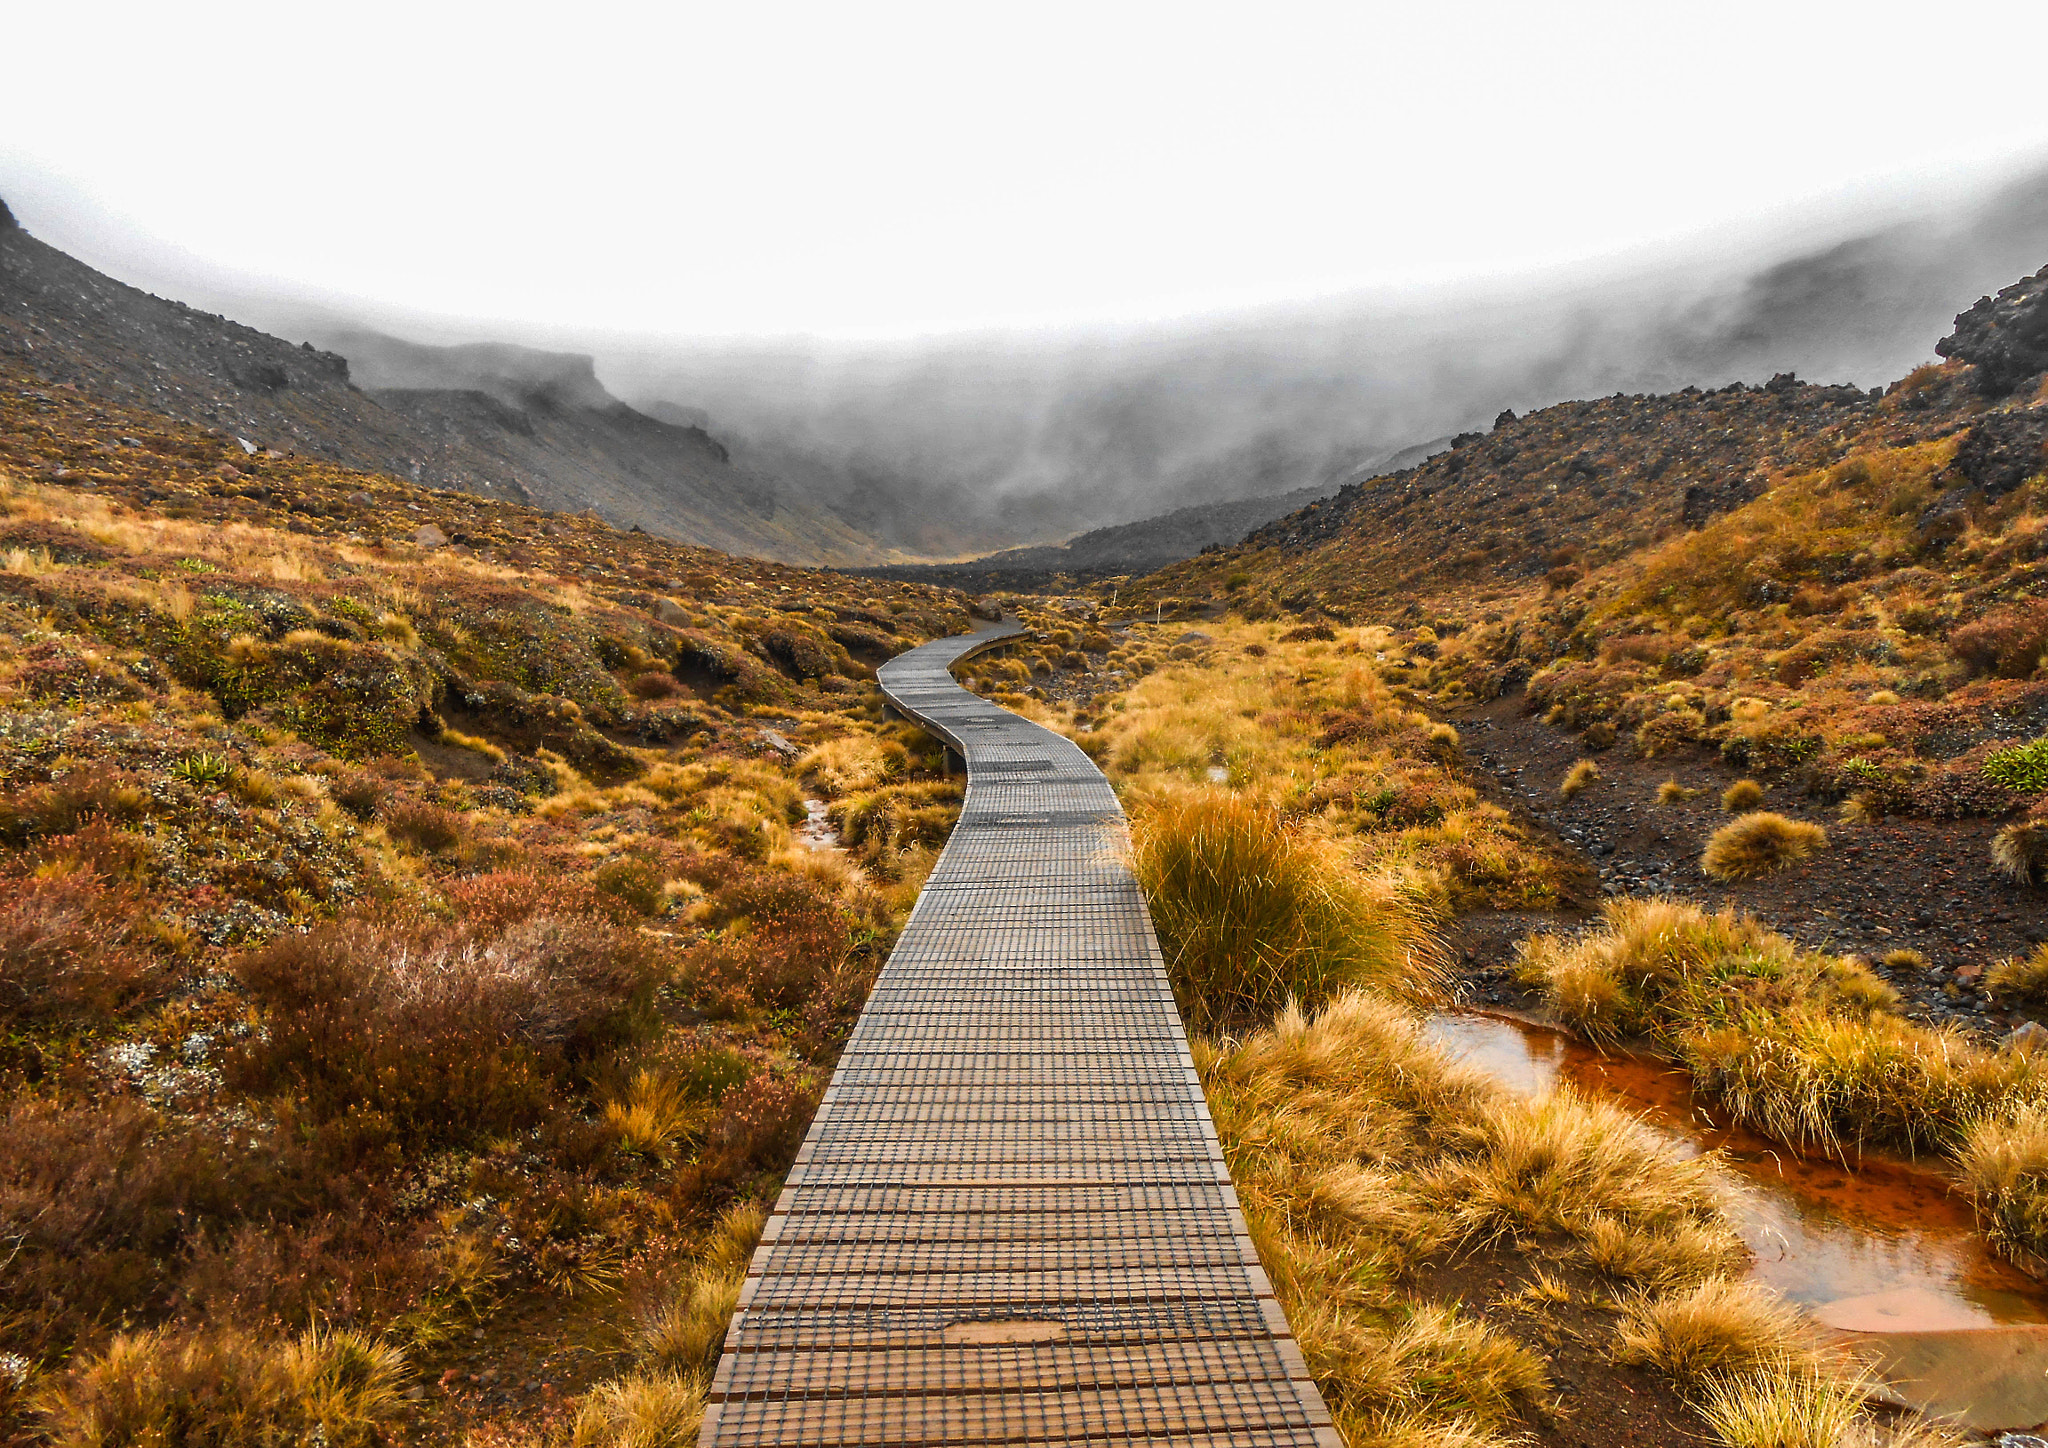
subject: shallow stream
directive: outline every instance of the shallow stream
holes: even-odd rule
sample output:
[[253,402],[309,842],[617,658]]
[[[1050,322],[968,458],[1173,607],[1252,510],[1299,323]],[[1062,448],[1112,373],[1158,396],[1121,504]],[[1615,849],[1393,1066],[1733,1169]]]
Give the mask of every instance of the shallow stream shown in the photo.
[[1461,1013],[1432,1017],[1427,1032],[1439,1045],[1526,1096],[1566,1082],[1585,1095],[1624,1105],[1688,1155],[1718,1149],[1727,1165],[1730,1188],[1725,1207],[1755,1257],[1751,1275],[1836,1328],[1857,1332],[1922,1332],[2048,1323],[2048,1288],[1992,1254],[1974,1225],[1970,1205],[1934,1173],[1871,1158],[1841,1162],[1805,1156],[1735,1126],[1695,1097],[1685,1073],[1646,1057],[1602,1054],[1563,1033],[1511,1018]]

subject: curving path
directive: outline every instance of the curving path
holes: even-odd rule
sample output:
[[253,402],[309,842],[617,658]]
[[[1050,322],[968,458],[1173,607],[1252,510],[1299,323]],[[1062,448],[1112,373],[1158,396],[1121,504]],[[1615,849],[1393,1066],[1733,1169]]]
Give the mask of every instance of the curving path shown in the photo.
[[1107,781],[1076,745],[958,687],[949,665],[1021,631],[1007,624],[912,649],[879,671],[890,701],[964,756],[970,777],[964,811],[858,1021],[756,1252],[716,1375],[701,1440],[704,1445],[974,1444],[1341,1445],[1246,1234],[1138,886],[1121,859],[1125,820]]

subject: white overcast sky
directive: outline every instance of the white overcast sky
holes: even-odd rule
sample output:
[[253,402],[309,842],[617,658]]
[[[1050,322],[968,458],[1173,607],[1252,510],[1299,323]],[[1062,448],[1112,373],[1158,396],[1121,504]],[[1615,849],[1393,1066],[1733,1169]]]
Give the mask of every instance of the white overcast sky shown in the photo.
[[276,289],[420,317],[506,319],[538,331],[860,337],[1145,320],[1351,291],[1489,277],[1773,228],[1975,182],[2048,153],[2038,62],[2040,4],[1743,2],[1290,4],[609,4],[100,4],[71,0],[0,11],[0,192],[42,237],[143,284]]

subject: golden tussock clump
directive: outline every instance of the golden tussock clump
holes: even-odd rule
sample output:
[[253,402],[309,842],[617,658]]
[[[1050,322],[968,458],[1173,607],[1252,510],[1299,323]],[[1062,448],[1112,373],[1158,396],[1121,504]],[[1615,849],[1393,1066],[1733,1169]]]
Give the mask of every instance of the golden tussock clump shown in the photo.
[[1798,1311],[1773,1293],[1752,1284],[1723,1278],[1706,1280],[1691,1290],[1629,1307],[1617,1329],[1616,1359],[1628,1364],[1652,1364],[1681,1379],[1696,1379],[1711,1373],[1752,1370],[1776,1360],[1812,1350],[1812,1335]]
[[1987,1115],[1972,1128],[1957,1155],[1961,1179],[1972,1196],[1989,1234],[2007,1248],[2038,1254],[2048,1245],[2048,1107],[2034,1105],[2007,1116]]
[[1763,787],[1754,780],[1742,779],[1729,786],[1722,796],[1721,802],[1724,812],[1735,813],[1752,810],[1762,803],[1765,793]]
[[1667,806],[1685,803],[1696,797],[1701,791],[1681,785],[1676,779],[1668,779],[1659,786],[1656,792],[1657,802]]
[[1599,767],[1593,760],[1581,759],[1572,766],[1559,787],[1560,796],[1567,799],[1573,798],[1596,782],[1600,777]]
[[2048,1000],[2048,945],[2043,945],[2026,957],[2008,959],[1992,967],[1985,977],[1985,985],[1989,993],[2003,1002],[2027,1004],[2037,1004]]
[[2022,821],[2002,828],[1993,839],[1990,849],[1992,864],[1998,872],[2022,883],[2038,883],[2048,871],[2048,821]]
[[1756,879],[1782,869],[1827,846],[1827,831],[1815,823],[1793,820],[1770,811],[1744,814],[1714,833],[1702,854],[1701,867],[1710,878],[1722,881]]

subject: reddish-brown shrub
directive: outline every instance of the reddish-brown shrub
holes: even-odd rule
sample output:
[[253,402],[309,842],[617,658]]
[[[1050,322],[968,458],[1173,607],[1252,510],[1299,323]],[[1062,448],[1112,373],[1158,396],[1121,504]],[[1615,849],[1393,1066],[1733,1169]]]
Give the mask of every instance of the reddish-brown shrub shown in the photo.
[[146,840],[136,833],[118,828],[105,819],[95,819],[72,834],[45,838],[32,848],[32,857],[45,866],[73,867],[110,883],[139,880],[145,875],[152,855]]
[[365,771],[349,771],[333,777],[329,787],[329,792],[335,803],[358,819],[367,820],[374,815],[386,792],[386,784],[374,775]]
[[463,839],[463,823],[461,817],[446,808],[423,801],[402,801],[392,805],[383,812],[385,827],[393,838],[429,853],[451,850]]
[[761,872],[739,877],[714,892],[705,922],[714,933],[690,952],[690,967],[707,998],[733,1009],[751,1004],[772,1008],[799,1008],[831,978],[846,958],[850,944],[846,920],[835,905],[799,878],[788,874]]
[[1283,632],[1280,637],[1282,642],[1325,641],[1333,641],[1336,634],[1328,622],[1317,621],[1300,625]]
[[762,1073],[725,1093],[719,1112],[707,1128],[698,1157],[698,1170],[707,1181],[736,1181],[757,1173],[786,1169],[800,1145],[821,1094],[819,1084],[808,1077]]
[[1949,647],[1975,673],[1989,673],[2008,678],[2022,678],[2032,673],[2048,643],[2048,600],[2033,600],[1992,611],[1976,621],[1956,627],[1948,636]]
[[51,1333],[73,1333],[95,1318],[140,1312],[165,1285],[167,1262],[202,1221],[227,1213],[264,1210],[271,1202],[265,1157],[247,1152],[223,1153],[207,1133],[178,1130],[129,1098],[115,1097],[91,1104],[68,1105],[34,1099],[19,1101],[0,1119],[0,1232],[9,1242],[10,1270],[0,1273],[0,1312],[18,1324]]
[[1606,662],[1628,661],[1661,666],[1682,641],[1663,634],[1638,634],[1609,639],[1601,647],[1602,660]]
[[528,870],[499,870],[450,881],[444,891],[458,922],[473,936],[492,937],[536,915],[563,917],[595,917],[623,925],[635,916],[631,905],[594,887],[587,879],[560,869],[538,875]]
[[148,795],[130,776],[107,770],[81,770],[44,785],[0,798],[0,842],[19,846],[37,838],[74,833],[94,819],[123,820],[138,818],[148,809]]
[[45,879],[0,876],[0,1022],[16,1024],[119,1009],[145,994],[154,976],[154,962],[130,942],[137,904],[124,890],[110,888],[94,875],[75,873]]
[[349,922],[307,935],[286,937],[236,962],[237,974],[266,1012],[267,1032],[229,1058],[229,1080],[245,1089],[289,1092],[318,1122],[339,1124],[338,1141],[347,1151],[456,1140],[533,1123],[548,1103],[550,1078],[645,1025],[654,989],[665,974],[662,951],[649,937],[588,918],[533,915],[492,937],[387,923]]
[[672,674],[664,670],[652,670],[633,677],[628,686],[629,692],[641,700],[655,700],[673,697],[680,692],[680,685]]

